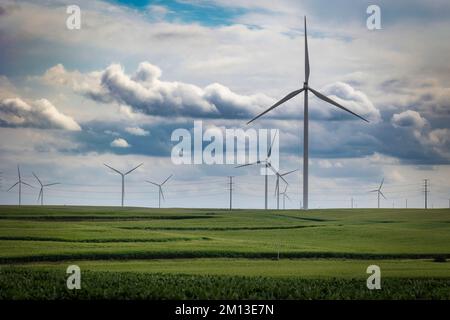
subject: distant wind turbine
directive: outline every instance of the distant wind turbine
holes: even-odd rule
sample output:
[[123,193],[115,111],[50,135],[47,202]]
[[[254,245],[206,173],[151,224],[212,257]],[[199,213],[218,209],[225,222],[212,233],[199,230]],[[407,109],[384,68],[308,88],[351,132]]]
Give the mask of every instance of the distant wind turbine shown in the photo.
[[308,107],[308,91],[311,91],[316,97],[345,111],[369,123],[369,121],[348,109],[310,87],[308,84],[310,72],[307,38],[306,16],[304,20],[305,36],[305,79],[303,87],[290,93],[265,111],[255,117],[246,124],[248,124],[252,122],[274,109],[280,105],[296,96],[302,92],[304,92],[304,139],[303,162],[303,208],[308,210],[308,169],[309,165],[308,161],[309,157],[308,152],[309,152],[308,139],[309,124]]
[[286,176],[299,170],[299,169],[294,170],[281,174],[277,171],[275,170],[271,167],[277,177],[276,181],[275,194],[277,198],[277,209],[279,209],[280,191],[280,179],[281,179],[285,182],[286,186],[289,185],[287,181],[283,178]]
[[147,180],[146,182],[154,185],[158,187],[159,189],[159,208],[161,208],[161,197],[162,197],[164,201],[165,199],[163,192],[162,187],[173,175],[172,174],[166,178],[161,184],[158,184],[154,182],[150,181]]
[[25,185],[30,186],[28,187],[34,188],[31,185],[23,181],[22,182],[20,170],[19,164],[17,167],[18,171],[18,178],[19,180],[6,191],[9,191],[15,187],[17,185],[18,185],[18,189],[19,193],[18,195],[19,203],[19,207],[21,204],[21,197],[22,187],[21,189],[22,184]]
[[52,186],[53,185],[57,185],[61,183],[57,183],[43,184],[36,174],[33,172],[34,177],[35,177],[40,185],[40,191],[38,197],[38,202],[40,199],[41,205],[43,205],[44,191],[44,187]]
[[124,173],[123,173],[116,169],[106,164],[103,164],[107,167],[117,173],[121,175],[122,181],[122,188],[121,205],[123,208],[124,204],[125,186],[125,176],[132,172],[144,164],[142,163],[132,169]]
[[267,211],[268,207],[268,168],[272,168],[270,161],[270,156],[271,158],[273,144],[278,131],[276,131],[269,148],[266,159],[264,160],[259,160],[255,162],[237,166],[234,168],[240,168],[253,165],[264,165],[265,169],[265,208]]
[[286,198],[290,200],[289,196],[287,194],[288,183],[287,185],[286,183],[284,191],[280,193],[283,197],[283,211],[285,208],[285,202]]
[[384,182],[384,178],[383,178],[379,187],[377,188],[379,189],[372,190],[369,192],[377,192],[378,198],[378,208],[380,208],[380,195],[383,196],[384,199],[387,199],[384,195],[381,190],[382,187]]

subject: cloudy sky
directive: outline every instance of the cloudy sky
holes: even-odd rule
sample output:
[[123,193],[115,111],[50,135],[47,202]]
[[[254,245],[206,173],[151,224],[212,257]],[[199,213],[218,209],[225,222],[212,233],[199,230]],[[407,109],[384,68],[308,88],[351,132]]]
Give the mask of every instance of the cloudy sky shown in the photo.
[[[157,206],[157,189],[144,180],[162,181],[170,174],[175,174],[165,187],[166,207],[224,207],[228,206],[227,175],[235,176],[235,206],[262,208],[264,180],[256,166],[236,170],[233,165],[175,165],[171,160],[171,133],[178,128],[192,129],[195,121],[203,120],[203,127],[218,130],[247,127],[245,122],[288,93],[302,86],[304,71],[303,16],[307,15],[311,70],[310,85],[370,120],[368,124],[314,98],[310,98],[310,204],[312,208],[349,207],[352,197],[357,207],[376,207],[376,195],[367,193],[385,179],[383,207],[404,207],[407,198],[410,207],[423,207],[423,179],[430,179],[430,207],[448,207],[450,195],[450,57],[450,2],[442,0],[354,1],[347,0],[333,1],[261,0],[77,1],[73,0],[19,1],[0,0],[0,204],[17,204],[17,189],[5,191],[17,181],[17,164],[21,165],[22,179],[36,188],[23,187],[23,204],[35,204],[39,190],[33,171],[46,183],[61,182],[45,191],[45,202],[49,204],[120,205],[120,176],[105,167],[104,162],[125,172],[140,163],[145,164],[127,177],[126,205]],[[303,103],[300,95],[253,124],[252,128],[279,129],[280,164],[281,172],[301,168]],[[289,176],[287,208],[299,208],[301,171]],[[377,4],[381,9],[381,30],[367,30],[368,4]],[[78,5],[81,10],[81,30],[69,30],[66,25],[68,5]],[[274,178],[270,177],[270,207],[274,206]]]

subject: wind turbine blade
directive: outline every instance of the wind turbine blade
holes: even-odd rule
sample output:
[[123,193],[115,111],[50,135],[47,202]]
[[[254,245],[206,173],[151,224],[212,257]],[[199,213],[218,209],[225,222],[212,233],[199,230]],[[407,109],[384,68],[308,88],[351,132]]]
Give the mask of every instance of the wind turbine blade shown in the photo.
[[43,185],[45,187],[56,185],[62,184],[60,183],[52,183]]
[[39,178],[37,176],[33,171],[32,173],[34,176],[38,181],[42,188],[43,185]]
[[19,182],[21,179],[20,169],[19,165],[17,166],[18,172]]
[[378,192],[383,196],[383,198],[387,200],[387,199],[381,191]]
[[279,174],[272,166],[270,162],[267,162],[267,167],[269,167],[273,173],[274,172],[278,177],[279,175]]
[[265,114],[269,112],[280,105],[294,97],[303,91],[304,90],[303,88],[298,90],[297,90],[290,93],[282,99],[269,108],[268,109],[252,119],[246,123],[249,124],[255,120],[259,118]]
[[15,186],[19,184],[19,182],[17,182],[7,190],[7,192],[14,188]]
[[132,169],[125,173],[124,175],[126,175],[130,173],[138,168],[144,164],[142,163]]
[[260,162],[262,161],[257,161],[257,162],[245,164],[237,166],[234,168],[238,168],[254,165],[262,163]]
[[165,197],[162,189],[160,186],[160,192],[163,199],[165,202]]
[[280,178],[287,184],[289,183],[282,177],[284,176],[279,175]]
[[361,119],[367,122],[369,122],[368,120],[364,118],[350,110],[346,108],[329,98],[325,96],[319,92],[309,87],[309,90],[320,99],[333,105],[343,110],[348,112]]
[[307,32],[306,19],[306,15],[304,18],[304,22],[305,40],[305,82],[308,83],[310,74],[309,55],[307,37]]
[[291,201],[291,200],[287,193],[285,193],[286,198],[290,201]]
[[372,193],[373,192],[378,192],[380,190],[376,189],[376,190],[367,191]]
[[159,187],[160,185],[156,183],[146,180],[145,182],[152,184]]
[[270,158],[272,150],[273,145],[278,132],[278,130],[276,130],[275,134],[271,142],[271,143],[270,147],[268,151],[267,158]]
[[121,175],[122,175],[122,172],[121,172],[106,164],[104,164],[104,165],[117,173]]
[[381,190],[382,187],[384,182],[384,178],[383,178],[379,187],[378,190]]
[[41,188],[37,199],[38,202],[42,196],[43,190],[42,186]]
[[299,169],[295,169],[295,170],[290,171],[283,174],[281,174],[281,176],[285,176],[297,171],[299,171]]
[[35,188],[33,186],[25,182],[21,181],[21,183],[28,186],[32,188]]
[[173,175],[172,173],[162,184],[161,182],[161,186],[165,184]]
[[275,194],[276,197],[279,187],[279,181],[277,178],[276,182],[275,191],[274,195]]

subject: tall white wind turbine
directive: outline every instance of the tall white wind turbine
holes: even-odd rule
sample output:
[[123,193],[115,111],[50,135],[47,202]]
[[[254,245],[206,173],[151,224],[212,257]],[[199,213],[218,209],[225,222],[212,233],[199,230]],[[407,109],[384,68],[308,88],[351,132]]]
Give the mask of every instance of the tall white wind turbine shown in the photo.
[[377,192],[378,200],[378,210],[380,207],[380,195],[385,199],[387,199],[384,195],[381,190],[382,187],[384,182],[384,177],[381,182],[379,187],[377,189],[369,191],[372,192]]
[[125,176],[129,174],[144,164],[142,163],[132,169],[124,173],[123,173],[116,169],[106,164],[103,164],[107,167],[117,173],[121,175],[122,181],[122,188],[121,205],[123,208],[124,204],[125,186]]
[[18,170],[18,178],[19,180],[6,191],[9,191],[15,187],[17,184],[18,186],[18,193],[19,207],[21,204],[21,200],[22,184],[33,188],[33,186],[23,181],[21,178],[20,168],[18,164],[17,168]]
[[277,130],[272,140],[265,160],[259,160],[255,162],[237,166],[234,168],[240,168],[253,165],[264,165],[265,171],[265,208],[267,211],[268,207],[268,169],[272,167],[270,162],[270,158],[272,153],[272,148],[278,131]]
[[309,162],[308,164],[309,154],[308,136],[309,128],[308,101],[308,92],[311,91],[316,97],[345,111],[350,113],[359,118],[369,123],[369,121],[348,109],[310,87],[308,83],[310,74],[309,56],[307,39],[306,16],[304,20],[305,36],[305,79],[303,87],[290,93],[265,111],[255,117],[246,124],[248,124],[274,109],[280,105],[296,96],[302,92],[304,92],[304,136],[303,165],[303,208],[308,210],[308,172]]
[[38,197],[38,202],[40,199],[41,205],[43,205],[44,192],[44,188],[46,187],[61,184],[59,183],[55,183],[43,184],[36,174],[33,172],[34,177],[35,177],[40,185],[40,191]]
[[158,187],[159,193],[159,208],[161,208],[161,197],[162,197],[164,201],[165,199],[163,192],[162,187],[173,175],[172,174],[166,178],[161,184],[158,184],[154,182],[146,180],[146,182],[154,185]]

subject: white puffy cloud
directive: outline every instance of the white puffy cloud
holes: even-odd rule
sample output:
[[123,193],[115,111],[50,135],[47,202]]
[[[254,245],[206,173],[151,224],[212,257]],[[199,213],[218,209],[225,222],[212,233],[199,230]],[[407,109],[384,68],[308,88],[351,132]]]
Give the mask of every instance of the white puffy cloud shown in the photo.
[[44,129],[62,129],[72,131],[79,131],[82,129],[77,122],[72,118],[60,112],[50,101],[43,99],[28,103],[19,98],[10,98],[6,99],[0,100],[0,126],[13,127],[28,127]]
[[[379,111],[374,105],[364,92],[357,90],[350,85],[346,83],[342,82],[336,82],[326,86],[322,89],[322,93],[359,115],[364,117],[372,121],[379,121],[381,116]],[[330,106],[334,112],[338,112],[344,114],[342,110],[337,110],[334,106]]]
[[[219,83],[213,83],[202,88],[196,85],[180,82],[164,81],[160,79],[162,72],[160,68],[148,62],[141,62],[133,75],[127,75],[120,64],[112,64],[102,71],[87,73],[85,79],[78,71],[66,71],[63,66],[59,65],[52,67],[42,77],[57,84],[66,84],[70,86],[77,92],[95,101],[106,103],[114,102],[125,107],[129,107],[128,111],[138,112],[147,115],[169,117],[176,117],[180,116],[198,118],[235,119],[250,118],[263,111],[273,104],[277,100],[261,93],[242,95]],[[348,84],[340,82],[336,82],[325,87],[323,92],[356,113],[375,121],[379,120],[380,116],[379,111],[362,91],[358,91]],[[278,108],[267,117],[288,119],[299,118],[300,114],[294,100],[287,103],[281,112]],[[324,120],[337,119],[343,116],[342,112],[333,107],[330,109],[318,108],[312,113],[313,117]]]
[[118,138],[114,140],[110,143],[111,147],[123,148],[127,148],[131,146],[129,144],[125,139],[121,138]]
[[126,126],[125,131],[133,135],[138,136],[147,136],[151,133],[150,132],[142,128],[138,127],[127,127]]
[[419,112],[411,110],[409,110],[396,114],[394,114],[391,119],[391,123],[396,127],[406,127],[417,128],[419,129],[424,127],[427,123],[426,119],[425,119],[421,116]]
[[134,74],[130,76],[125,73],[121,65],[113,63],[101,72],[92,72],[84,75],[76,71],[68,71],[60,64],[48,69],[41,78],[46,82],[58,85],[68,85],[75,91],[93,100],[105,103],[115,102],[121,105],[131,107],[133,111],[149,115],[172,117],[180,116],[216,118],[237,118],[248,117],[257,111],[270,105],[274,100],[263,94],[247,95],[240,95],[231,91],[228,87],[215,83],[202,88],[198,86],[181,82],[164,81],[160,79],[162,73],[160,68],[147,62],[141,62]]

